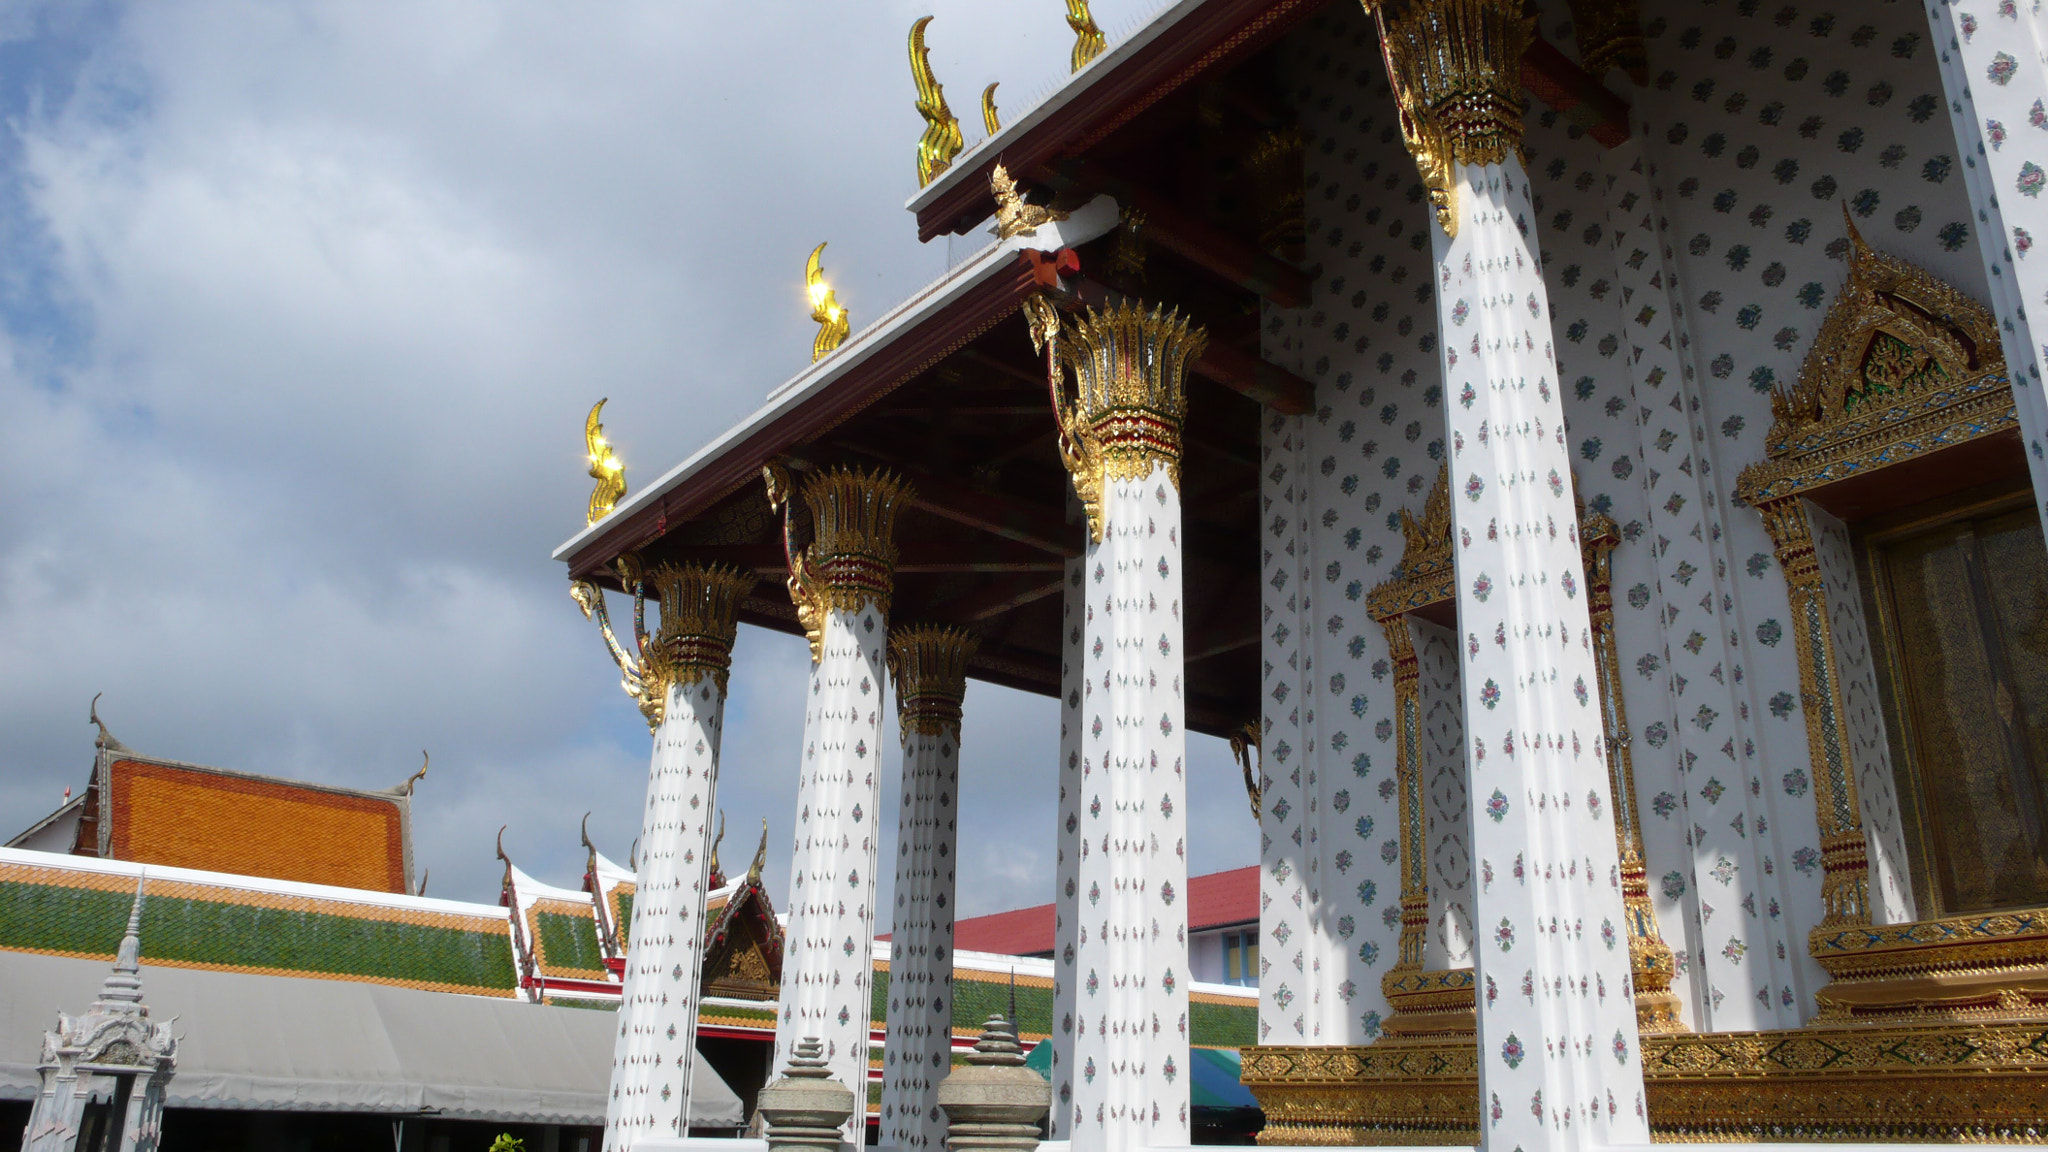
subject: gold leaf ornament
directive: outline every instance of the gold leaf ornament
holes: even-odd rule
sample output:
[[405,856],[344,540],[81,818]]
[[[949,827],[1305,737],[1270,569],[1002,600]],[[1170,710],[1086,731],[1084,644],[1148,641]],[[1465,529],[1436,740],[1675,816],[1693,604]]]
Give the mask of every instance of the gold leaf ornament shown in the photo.
[[1066,0],[1068,25],[1076,35],[1070,58],[1070,72],[1078,72],[1105,50],[1106,40],[1101,30],[1094,20],[1090,8],[1090,0]]
[[586,419],[586,446],[589,476],[597,482],[588,505],[587,524],[593,524],[609,514],[626,493],[625,466],[606,437],[600,420],[601,412],[608,399],[601,399],[591,409]]
[[925,41],[925,29],[934,17],[926,16],[914,22],[909,35],[909,56],[917,97],[915,107],[927,124],[917,148],[917,167],[919,186],[924,187],[948,167],[965,145],[959,122],[947,106],[942,87],[932,71]]
[[820,257],[827,243],[819,243],[807,260],[805,277],[807,294],[812,307],[810,318],[820,325],[813,347],[813,362],[820,360],[838,347],[849,333],[850,323],[847,311],[837,301],[835,291],[825,279]]

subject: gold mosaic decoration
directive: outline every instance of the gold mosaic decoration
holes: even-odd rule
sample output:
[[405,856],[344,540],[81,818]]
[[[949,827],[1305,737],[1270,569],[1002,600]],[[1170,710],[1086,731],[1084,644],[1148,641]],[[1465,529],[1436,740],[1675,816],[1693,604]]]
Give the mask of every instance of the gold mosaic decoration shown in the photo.
[[1403,134],[1446,235],[1457,235],[1455,164],[1482,165],[1502,163],[1522,143],[1524,100],[1519,64],[1533,37],[1534,18],[1524,14],[1520,0],[1360,0],[1377,23]]
[[949,734],[958,741],[966,686],[966,664],[980,641],[965,630],[932,625],[912,625],[891,630],[886,661],[897,690],[900,738],[906,745],[912,735],[936,736]]
[[[1187,366],[1207,347],[1207,333],[1177,312],[1126,300],[1101,311],[1089,307],[1082,316],[1064,320],[1041,295],[1025,302],[1034,348],[1045,354],[1059,431],[1058,448],[1087,514],[1092,543],[1101,543],[1103,530],[1102,499],[1110,482],[1143,478],[1162,463],[1177,490],[1180,482],[1181,431],[1185,410],[1184,377]],[[1073,389],[1069,395],[1064,368],[1072,373]]]
[[1068,213],[1026,202],[1016,182],[1004,165],[998,162],[993,169],[990,178],[991,191],[996,203],[997,232],[999,239],[1007,239],[1022,234],[1034,232],[1041,224],[1067,219]]
[[924,16],[914,23],[909,34],[909,56],[917,98],[915,106],[927,125],[917,147],[917,171],[920,188],[925,186],[948,167],[965,145],[959,122],[947,106],[942,87],[932,71],[925,42],[925,31],[933,16]]

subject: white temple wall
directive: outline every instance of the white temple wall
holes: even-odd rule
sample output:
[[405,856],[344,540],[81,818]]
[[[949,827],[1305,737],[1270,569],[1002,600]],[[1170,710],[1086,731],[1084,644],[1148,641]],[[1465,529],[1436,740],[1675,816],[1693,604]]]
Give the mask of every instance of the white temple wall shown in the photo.
[[[1308,307],[1265,310],[1262,354],[1316,384],[1316,411],[1304,417],[1269,416],[1263,438],[1264,714],[1268,721],[1263,776],[1272,781],[1263,822],[1261,1043],[1357,1044],[1377,1038],[1387,1007],[1379,981],[1398,956],[1400,878],[1392,668],[1380,626],[1366,614],[1365,594],[1391,574],[1403,551],[1398,509],[1419,511],[1442,466],[1444,432],[1427,207],[1413,161],[1402,144],[1372,22],[1355,6],[1336,6],[1313,18],[1283,45],[1281,69],[1305,136],[1307,267],[1321,267]],[[1315,976],[1332,1004],[1320,1017],[1305,1012],[1301,990]]]
[[[1794,980],[1739,982],[1737,971],[1758,958],[1710,925],[1696,963],[1718,967],[1726,980],[1708,993],[1771,995],[1775,1014],[1803,1020],[1813,1012],[1811,990],[1824,981],[1804,943],[1820,915],[1820,863],[1805,732],[1784,582],[1760,517],[1730,503],[1728,490],[1741,468],[1763,457],[1771,387],[1790,384],[1845,273],[1844,204],[1872,245],[1918,263],[1978,298],[1987,296],[1976,236],[1922,13],[1902,5],[1865,5],[1836,14],[1801,11],[1781,27],[1776,9],[1740,4],[1668,6],[1646,19],[1652,83],[1633,108],[1671,253],[1680,340],[1701,399],[1702,463],[1713,465],[1713,490],[1729,556],[1743,575],[1731,579],[1732,675],[1747,687],[1757,731],[1755,755],[1745,745],[1742,775],[1708,797],[1697,780],[1683,796],[1696,840],[1733,823],[1721,810],[1744,793],[1765,803],[1744,828],[1766,874],[1784,887],[1781,906],[1762,891],[1745,891],[1741,914],[1784,924],[1765,961],[1776,962],[1782,946]],[[1690,676],[1682,648],[1672,647],[1673,673]]]

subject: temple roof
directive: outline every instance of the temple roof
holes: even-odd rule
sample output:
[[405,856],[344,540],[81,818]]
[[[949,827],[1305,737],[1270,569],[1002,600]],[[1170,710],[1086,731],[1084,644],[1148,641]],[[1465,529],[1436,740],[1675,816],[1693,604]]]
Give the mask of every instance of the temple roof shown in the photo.
[[[1050,903],[957,921],[955,928],[955,947],[960,951],[1019,957],[1050,956],[1055,950],[1055,906]],[[1258,869],[1256,865],[1189,878],[1187,902],[1190,932],[1258,922]]]

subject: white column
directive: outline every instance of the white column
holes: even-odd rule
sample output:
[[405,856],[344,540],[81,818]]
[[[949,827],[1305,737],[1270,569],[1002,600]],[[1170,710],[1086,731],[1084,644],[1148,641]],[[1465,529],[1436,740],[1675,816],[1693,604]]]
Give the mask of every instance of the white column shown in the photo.
[[1189,1141],[1188,955],[1186,932],[1185,760],[1179,475],[1182,370],[1205,339],[1179,318],[1127,304],[1068,321],[1059,341],[1059,358],[1074,370],[1077,394],[1062,406],[1062,452],[1090,518],[1091,542],[1085,554],[1084,669],[1078,918],[1075,969],[1078,980],[1071,1137],[1077,1152],[1123,1152],[1143,1146],[1182,1145]]
[[755,581],[725,568],[687,567],[660,569],[653,575],[662,599],[661,627],[638,667],[643,698],[663,702],[650,718],[656,724],[635,881],[635,899],[604,1135],[606,1152],[621,1152],[642,1139],[686,1136],[695,1049],[709,861],[723,711],[738,602]]
[[1053,1105],[1048,1120],[1051,1140],[1068,1140],[1072,1129],[1074,1036],[1077,990],[1075,972],[1077,949],[1081,795],[1082,791],[1081,748],[1085,637],[1081,622],[1086,608],[1086,557],[1072,557],[1066,564],[1062,617],[1061,731],[1056,855],[1054,988],[1052,1070]]
[[856,1107],[846,1126],[846,1139],[857,1149],[864,1144],[868,1078],[881,721],[885,683],[886,620],[894,566],[893,521],[908,489],[891,477],[837,469],[808,479],[801,494],[812,522],[812,544],[793,557],[792,596],[811,638],[813,655],[797,791],[797,818],[773,1069],[784,1069],[805,1037],[819,1038],[831,1076],[855,1093]]
[[1927,10],[1968,191],[1979,221],[1978,247],[1985,262],[1994,311],[1998,318],[2035,497],[2048,532],[2048,400],[2042,379],[2048,348],[2033,333],[2025,309],[2028,299],[2048,308],[2048,251],[2030,262],[2024,259],[2035,242],[2048,242],[2048,205],[2041,197],[2048,180],[2048,149],[2043,149],[2037,111],[2048,98],[2048,52],[2043,51],[2048,22],[2036,4],[1929,0]]
[[1594,655],[1546,294],[1527,179],[1518,156],[1523,96],[1517,66],[1532,32],[1517,0],[1387,0],[1375,9],[1408,140],[1436,200],[1437,299],[1445,378],[1472,839],[1477,859],[1474,916],[1482,1148],[1527,1152],[1648,1143],[1649,1136]]
[[950,1069],[953,1012],[952,986],[957,844],[956,801],[966,662],[976,644],[965,631],[928,626],[900,627],[890,639],[889,659],[896,686],[903,759],[880,1125],[882,1142],[904,1149],[943,1148],[947,1121],[937,1105],[937,1087]]

